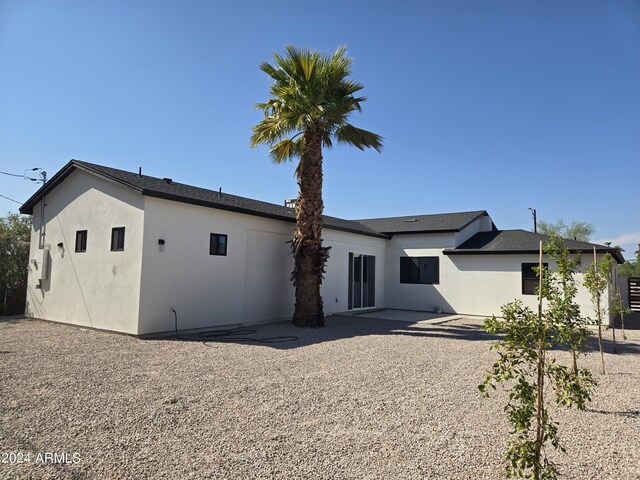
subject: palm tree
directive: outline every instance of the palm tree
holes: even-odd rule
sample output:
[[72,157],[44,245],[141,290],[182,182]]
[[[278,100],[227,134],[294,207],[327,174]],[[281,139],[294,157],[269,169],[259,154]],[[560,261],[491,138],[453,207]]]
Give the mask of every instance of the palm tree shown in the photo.
[[256,104],[256,108],[264,112],[264,119],[254,127],[250,143],[252,147],[262,144],[270,145],[270,157],[276,165],[299,158],[299,162],[295,172],[299,189],[296,207],[297,224],[292,243],[292,252],[294,256],[294,269],[291,277],[295,290],[295,304],[293,324],[300,327],[319,327],[324,325],[323,305],[320,290],[329,248],[323,247],[321,234],[323,206],[322,191],[323,172],[322,167],[322,149],[332,147],[334,141],[354,146],[360,149],[373,148],[380,153],[382,146],[382,136],[356,127],[347,122],[351,112],[361,111],[361,104],[367,99],[355,96],[364,86],[349,79],[352,59],[346,56],[346,49],[342,46],[332,55],[289,46],[283,56],[274,53],[275,64],[264,63],[259,67],[274,80],[270,90],[271,98],[265,103]]

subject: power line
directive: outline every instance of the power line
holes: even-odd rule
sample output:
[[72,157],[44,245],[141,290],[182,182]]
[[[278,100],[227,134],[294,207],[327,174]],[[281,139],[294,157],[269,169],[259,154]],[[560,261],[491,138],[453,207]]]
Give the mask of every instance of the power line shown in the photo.
[[0,198],[1,197],[5,199],[9,200],[18,204],[22,204],[22,202],[18,201],[13,199],[0,194]]
[[2,174],[10,176],[19,177],[24,178],[25,176],[23,173],[22,175],[10,173],[2,171],[0,171],[0,174]]
[[[23,175],[10,173],[8,172],[0,171],[0,174],[4,174],[4,175],[16,177],[20,177],[26,180],[30,180],[36,182],[41,182],[44,184],[46,181],[46,173],[43,169],[39,167],[25,169]],[[40,170],[40,179],[27,176],[26,171],[37,171]]]

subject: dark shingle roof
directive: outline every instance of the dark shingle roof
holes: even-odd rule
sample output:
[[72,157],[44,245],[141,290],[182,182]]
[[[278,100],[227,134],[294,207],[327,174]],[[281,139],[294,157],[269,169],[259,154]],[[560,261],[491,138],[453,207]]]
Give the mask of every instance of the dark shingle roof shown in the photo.
[[[26,214],[32,214],[34,205],[38,202],[42,195],[48,193],[66,178],[70,173],[76,169],[91,173],[105,179],[135,190],[143,195],[213,208],[231,211],[292,222],[295,222],[295,210],[284,206],[220,192],[153,177],[76,160],[72,160],[57,173],[28,200],[20,208],[20,212]],[[383,238],[387,236],[357,222],[327,216],[323,216],[324,226],[327,228]]]
[[[506,254],[538,253],[540,240],[544,244],[549,240],[549,236],[522,230],[497,230],[488,232],[479,232],[464,243],[453,249],[446,249],[443,253],[447,255]],[[586,254],[591,253],[596,246],[596,253],[611,253],[620,264],[625,262],[617,249],[601,245],[567,239],[564,244],[573,253],[582,252]]]
[[489,215],[485,210],[477,211],[440,214],[420,215],[397,217],[366,219],[354,220],[376,231],[384,233],[389,235],[407,233],[441,233],[458,232],[480,217]]

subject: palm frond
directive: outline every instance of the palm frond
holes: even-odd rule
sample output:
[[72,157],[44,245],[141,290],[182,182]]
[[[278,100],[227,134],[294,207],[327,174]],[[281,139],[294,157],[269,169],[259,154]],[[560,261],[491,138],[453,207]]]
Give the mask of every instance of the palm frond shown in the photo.
[[331,149],[333,146],[332,136],[332,132],[323,130],[323,134],[322,141],[323,146],[329,149]]
[[351,145],[361,150],[368,148],[372,148],[381,153],[382,147],[383,137],[372,132],[358,128],[348,123],[336,129],[335,136],[339,143]]
[[281,116],[268,116],[252,128],[252,135],[250,139],[250,146],[254,147],[261,144],[272,144],[293,131],[294,127],[283,120]]
[[271,99],[265,103],[258,103],[254,106],[257,110],[261,110],[265,115],[265,117],[277,114],[282,108],[282,102],[278,99]]
[[282,72],[274,67],[270,64],[266,62],[263,62],[260,66],[259,68],[273,79],[276,81],[281,81],[284,79],[283,78],[281,74]]
[[305,138],[301,137],[296,139],[286,138],[274,144],[269,151],[269,155],[273,163],[279,164],[301,157]]

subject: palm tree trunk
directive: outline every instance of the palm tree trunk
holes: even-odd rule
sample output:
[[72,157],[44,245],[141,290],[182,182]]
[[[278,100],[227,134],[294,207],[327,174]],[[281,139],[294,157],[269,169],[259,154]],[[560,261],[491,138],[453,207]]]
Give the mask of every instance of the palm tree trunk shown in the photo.
[[299,327],[320,327],[324,326],[323,302],[320,294],[320,287],[325,269],[325,265],[328,258],[328,248],[323,248],[321,235],[323,206],[322,191],[323,176],[322,167],[322,136],[319,130],[304,132],[304,149],[296,172],[299,190],[296,212],[297,225],[292,244],[292,250],[294,257],[294,269],[292,273],[292,279],[295,289],[295,307],[292,324]]

